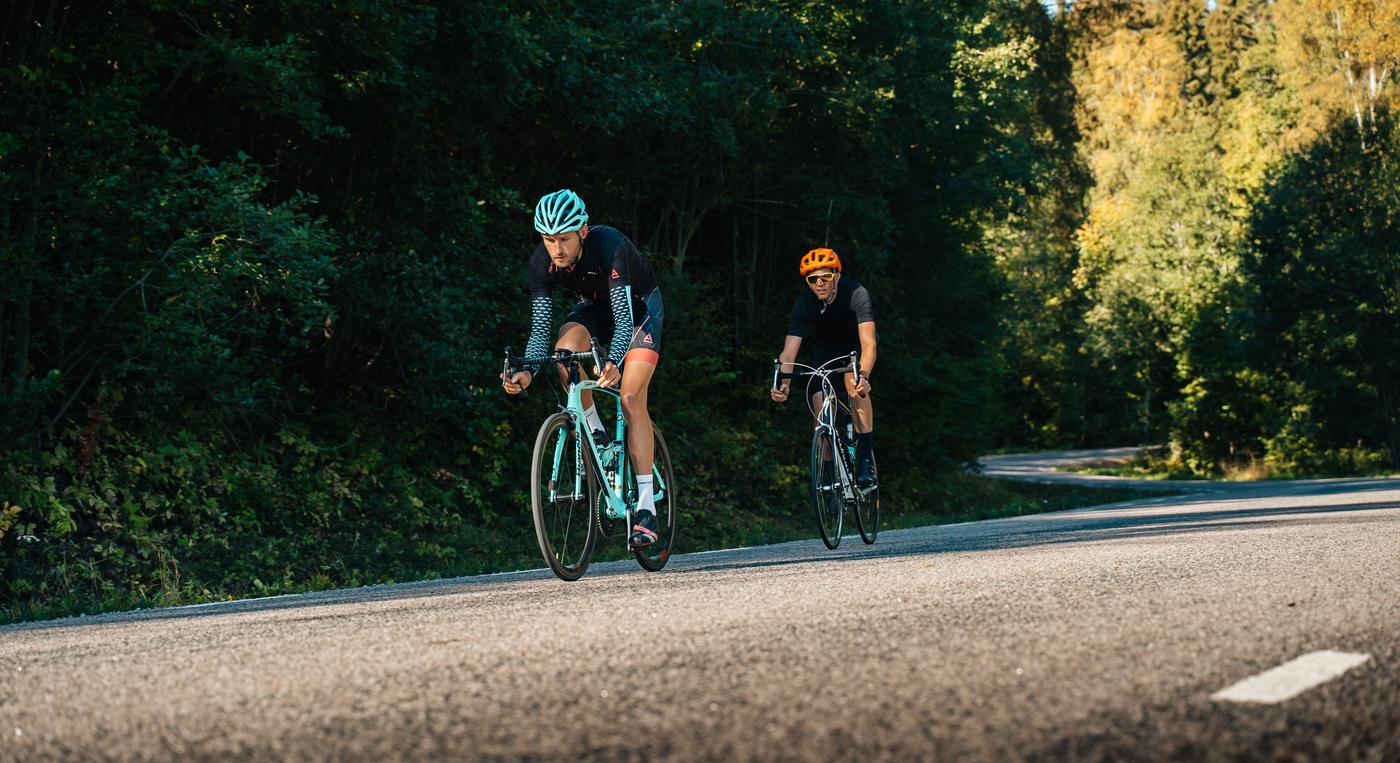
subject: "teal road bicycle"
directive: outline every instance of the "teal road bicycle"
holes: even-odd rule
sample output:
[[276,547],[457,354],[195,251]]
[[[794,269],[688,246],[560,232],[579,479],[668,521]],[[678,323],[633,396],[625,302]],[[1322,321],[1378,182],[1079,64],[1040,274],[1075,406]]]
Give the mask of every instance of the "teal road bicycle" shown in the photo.
[[[635,466],[627,455],[628,429],[622,412],[620,391],[581,377],[581,361],[592,361],[596,377],[607,361],[592,338],[588,352],[559,351],[542,357],[518,357],[506,347],[504,372],[508,377],[526,365],[563,367],[567,377],[567,402],[543,421],[534,444],[531,474],[531,497],[535,532],[542,553],[553,574],[566,581],[578,580],[589,566],[599,535],[605,538],[620,532],[633,556],[644,569],[655,572],[663,568],[674,551],[677,531],[676,484],[666,443],[659,429],[654,425],[653,485],[659,538],[647,547],[633,547],[629,542],[637,498]],[[581,393],[591,391],[596,405],[601,397],[612,397],[614,421],[611,440],[596,443],[585,418]]]
[[811,397],[802,392],[816,422],[812,438],[810,498],[822,540],[828,548],[835,549],[841,543],[845,509],[850,508],[862,540],[867,544],[875,543],[879,524],[879,490],[877,465],[875,484],[865,488],[859,487],[855,480],[855,445],[850,423],[850,409],[837,393],[835,385],[841,383],[844,373],[854,373],[857,384],[860,379],[858,354],[853,352],[847,357],[838,357],[816,367],[794,362],[788,365],[805,370],[784,372],[780,360],[774,359],[773,389],[777,388],[781,379],[820,379],[822,398],[820,409],[814,408]]

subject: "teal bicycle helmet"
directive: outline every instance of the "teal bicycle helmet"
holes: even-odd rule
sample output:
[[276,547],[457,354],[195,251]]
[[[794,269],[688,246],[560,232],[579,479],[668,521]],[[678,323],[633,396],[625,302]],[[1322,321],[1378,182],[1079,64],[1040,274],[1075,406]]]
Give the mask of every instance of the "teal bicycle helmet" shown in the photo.
[[588,219],[584,203],[580,197],[569,189],[563,189],[541,197],[534,211],[534,227],[541,235],[552,235],[580,229],[587,223]]

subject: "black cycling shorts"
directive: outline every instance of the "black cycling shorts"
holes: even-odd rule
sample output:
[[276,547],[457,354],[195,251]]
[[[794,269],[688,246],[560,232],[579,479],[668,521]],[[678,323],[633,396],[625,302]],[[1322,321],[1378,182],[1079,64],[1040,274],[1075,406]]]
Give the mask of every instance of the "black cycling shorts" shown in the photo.
[[[645,312],[633,315],[634,329],[624,361],[636,360],[658,366],[661,349],[663,306],[660,289],[653,289],[644,300]],[[564,323],[573,322],[582,325],[604,350],[611,344],[614,322],[609,310],[606,315],[593,301],[581,301],[570,311]]]
[[[822,344],[814,345],[812,353],[812,363],[813,367],[819,367],[830,361],[840,358],[845,359],[849,357],[850,353],[859,351],[859,345],[845,345],[837,343],[835,344]],[[845,403],[849,401],[844,381],[844,374],[835,374],[830,377],[833,386],[836,390],[838,399]],[[809,399],[814,395],[822,391],[820,377],[807,377],[806,394]]]

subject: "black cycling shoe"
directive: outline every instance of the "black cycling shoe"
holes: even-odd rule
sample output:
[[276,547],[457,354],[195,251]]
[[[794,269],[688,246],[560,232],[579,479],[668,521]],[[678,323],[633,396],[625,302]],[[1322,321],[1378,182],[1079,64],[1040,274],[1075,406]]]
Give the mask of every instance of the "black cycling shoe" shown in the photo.
[[860,462],[858,467],[857,484],[860,488],[868,488],[874,486],[876,483],[873,460],[865,459]]
[[633,548],[646,548],[658,540],[659,536],[655,512],[640,512],[635,515],[634,523],[629,541],[629,545]]

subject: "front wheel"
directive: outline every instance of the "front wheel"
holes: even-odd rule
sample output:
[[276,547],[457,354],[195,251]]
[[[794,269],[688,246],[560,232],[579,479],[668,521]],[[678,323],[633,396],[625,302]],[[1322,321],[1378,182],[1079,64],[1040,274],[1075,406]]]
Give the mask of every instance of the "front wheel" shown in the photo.
[[563,412],[550,416],[541,427],[535,443],[531,475],[531,489],[534,524],[540,549],[551,570],[562,580],[574,581],[581,577],[590,562],[596,539],[597,523],[594,516],[598,488],[595,476],[571,418]]
[[822,427],[814,431],[811,456],[811,504],[818,520],[818,526],[823,543],[830,549],[835,549],[840,545],[844,511],[843,489],[838,476],[835,460],[838,456],[830,430]]
[[[658,571],[664,567],[675,548],[678,521],[677,506],[677,485],[665,441],[659,429],[653,424],[654,440],[653,463],[653,481],[658,532],[658,539],[645,548],[632,549],[640,566],[649,571]],[[635,500],[637,484],[633,480],[630,499]]]

